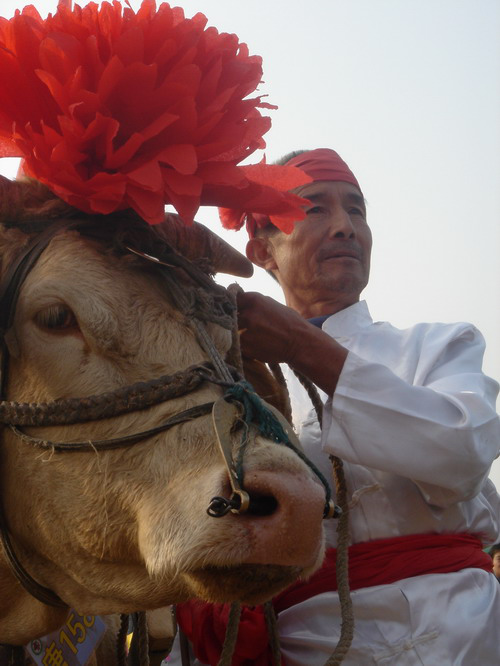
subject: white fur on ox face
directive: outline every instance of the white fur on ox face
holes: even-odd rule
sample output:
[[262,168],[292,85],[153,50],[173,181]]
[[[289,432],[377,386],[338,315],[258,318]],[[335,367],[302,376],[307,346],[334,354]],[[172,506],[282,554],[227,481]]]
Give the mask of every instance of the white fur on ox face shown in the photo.
[[[228,495],[229,488],[208,415],[129,448],[97,453],[43,453],[9,435],[4,437],[2,485],[8,520],[17,550],[31,575],[83,613],[125,612],[161,606],[197,595],[209,600],[259,602],[277,592],[299,575],[306,575],[318,566],[323,554],[321,519],[325,493],[304,464],[289,450],[258,438],[245,455],[245,487],[252,492],[276,497],[278,507],[273,515],[209,517],[205,511],[213,495]],[[134,257],[114,257],[74,232],[57,235],[27,278],[20,297],[13,329],[9,335],[10,369],[9,399],[32,402],[96,394],[177,371],[207,359],[181,315],[172,307],[156,279]],[[198,391],[141,412],[87,424],[30,430],[39,437],[62,441],[116,437],[156,426],[171,414],[221,396],[220,388],[208,385]],[[210,325],[211,335],[222,352],[230,346],[230,332]]]

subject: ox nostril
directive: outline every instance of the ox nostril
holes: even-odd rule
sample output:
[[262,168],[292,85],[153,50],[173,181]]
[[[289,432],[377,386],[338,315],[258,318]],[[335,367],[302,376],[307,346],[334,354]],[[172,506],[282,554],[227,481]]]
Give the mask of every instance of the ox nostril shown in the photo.
[[268,495],[261,495],[254,493],[250,495],[250,500],[248,509],[246,513],[255,516],[268,516],[273,514],[278,509],[278,502],[275,497]]
[[[278,501],[271,495],[259,494],[255,493],[250,496],[244,491],[232,493],[229,499],[219,496],[213,496],[206,511],[209,516],[218,518],[224,516],[231,511],[232,513],[256,516],[268,516],[274,514],[278,507]],[[242,506],[242,496],[244,501]]]

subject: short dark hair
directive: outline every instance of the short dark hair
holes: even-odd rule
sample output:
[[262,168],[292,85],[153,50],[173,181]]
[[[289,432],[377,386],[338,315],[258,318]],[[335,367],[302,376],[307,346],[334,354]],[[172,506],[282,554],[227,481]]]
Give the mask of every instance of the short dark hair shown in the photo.
[[500,542],[498,542],[490,547],[488,551],[488,554],[491,556],[492,560],[495,554],[495,553],[500,552]]
[[299,150],[293,151],[286,154],[280,158],[274,161],[273,164],[282,166],[286,164],[291,160],[306,152],[310,152],[311,151],[305,149],[301,149]]

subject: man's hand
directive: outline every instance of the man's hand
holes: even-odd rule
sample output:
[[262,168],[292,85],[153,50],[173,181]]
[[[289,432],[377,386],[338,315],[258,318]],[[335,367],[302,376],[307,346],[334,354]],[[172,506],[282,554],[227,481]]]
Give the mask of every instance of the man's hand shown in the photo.
[[328,394],[332,395],[348,351],[325,333],[305,320],[294,310],[258,293],[238,293],[238,322],[242,355],[248,358],[254,358],[267,363],[286,363],[305,375]]
[[307,333],[311,325],[292,309],[279,303],[271,298],[252,292],[238,294],[238,325],[241,332],[240,335],[242,354],[247,357],[270,363],[277,362],[283,362],[292,365],[296,356],[301,353],[300,347],[301,336]]

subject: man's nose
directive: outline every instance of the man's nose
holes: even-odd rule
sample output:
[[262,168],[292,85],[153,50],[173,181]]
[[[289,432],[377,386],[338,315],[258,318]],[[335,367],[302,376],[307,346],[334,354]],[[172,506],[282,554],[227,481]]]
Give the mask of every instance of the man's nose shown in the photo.
[[329,222],[329,236],[332,238],[340,238],[353,239],[356,234],[351,218],[348,212],[344,210],[332,212]]

